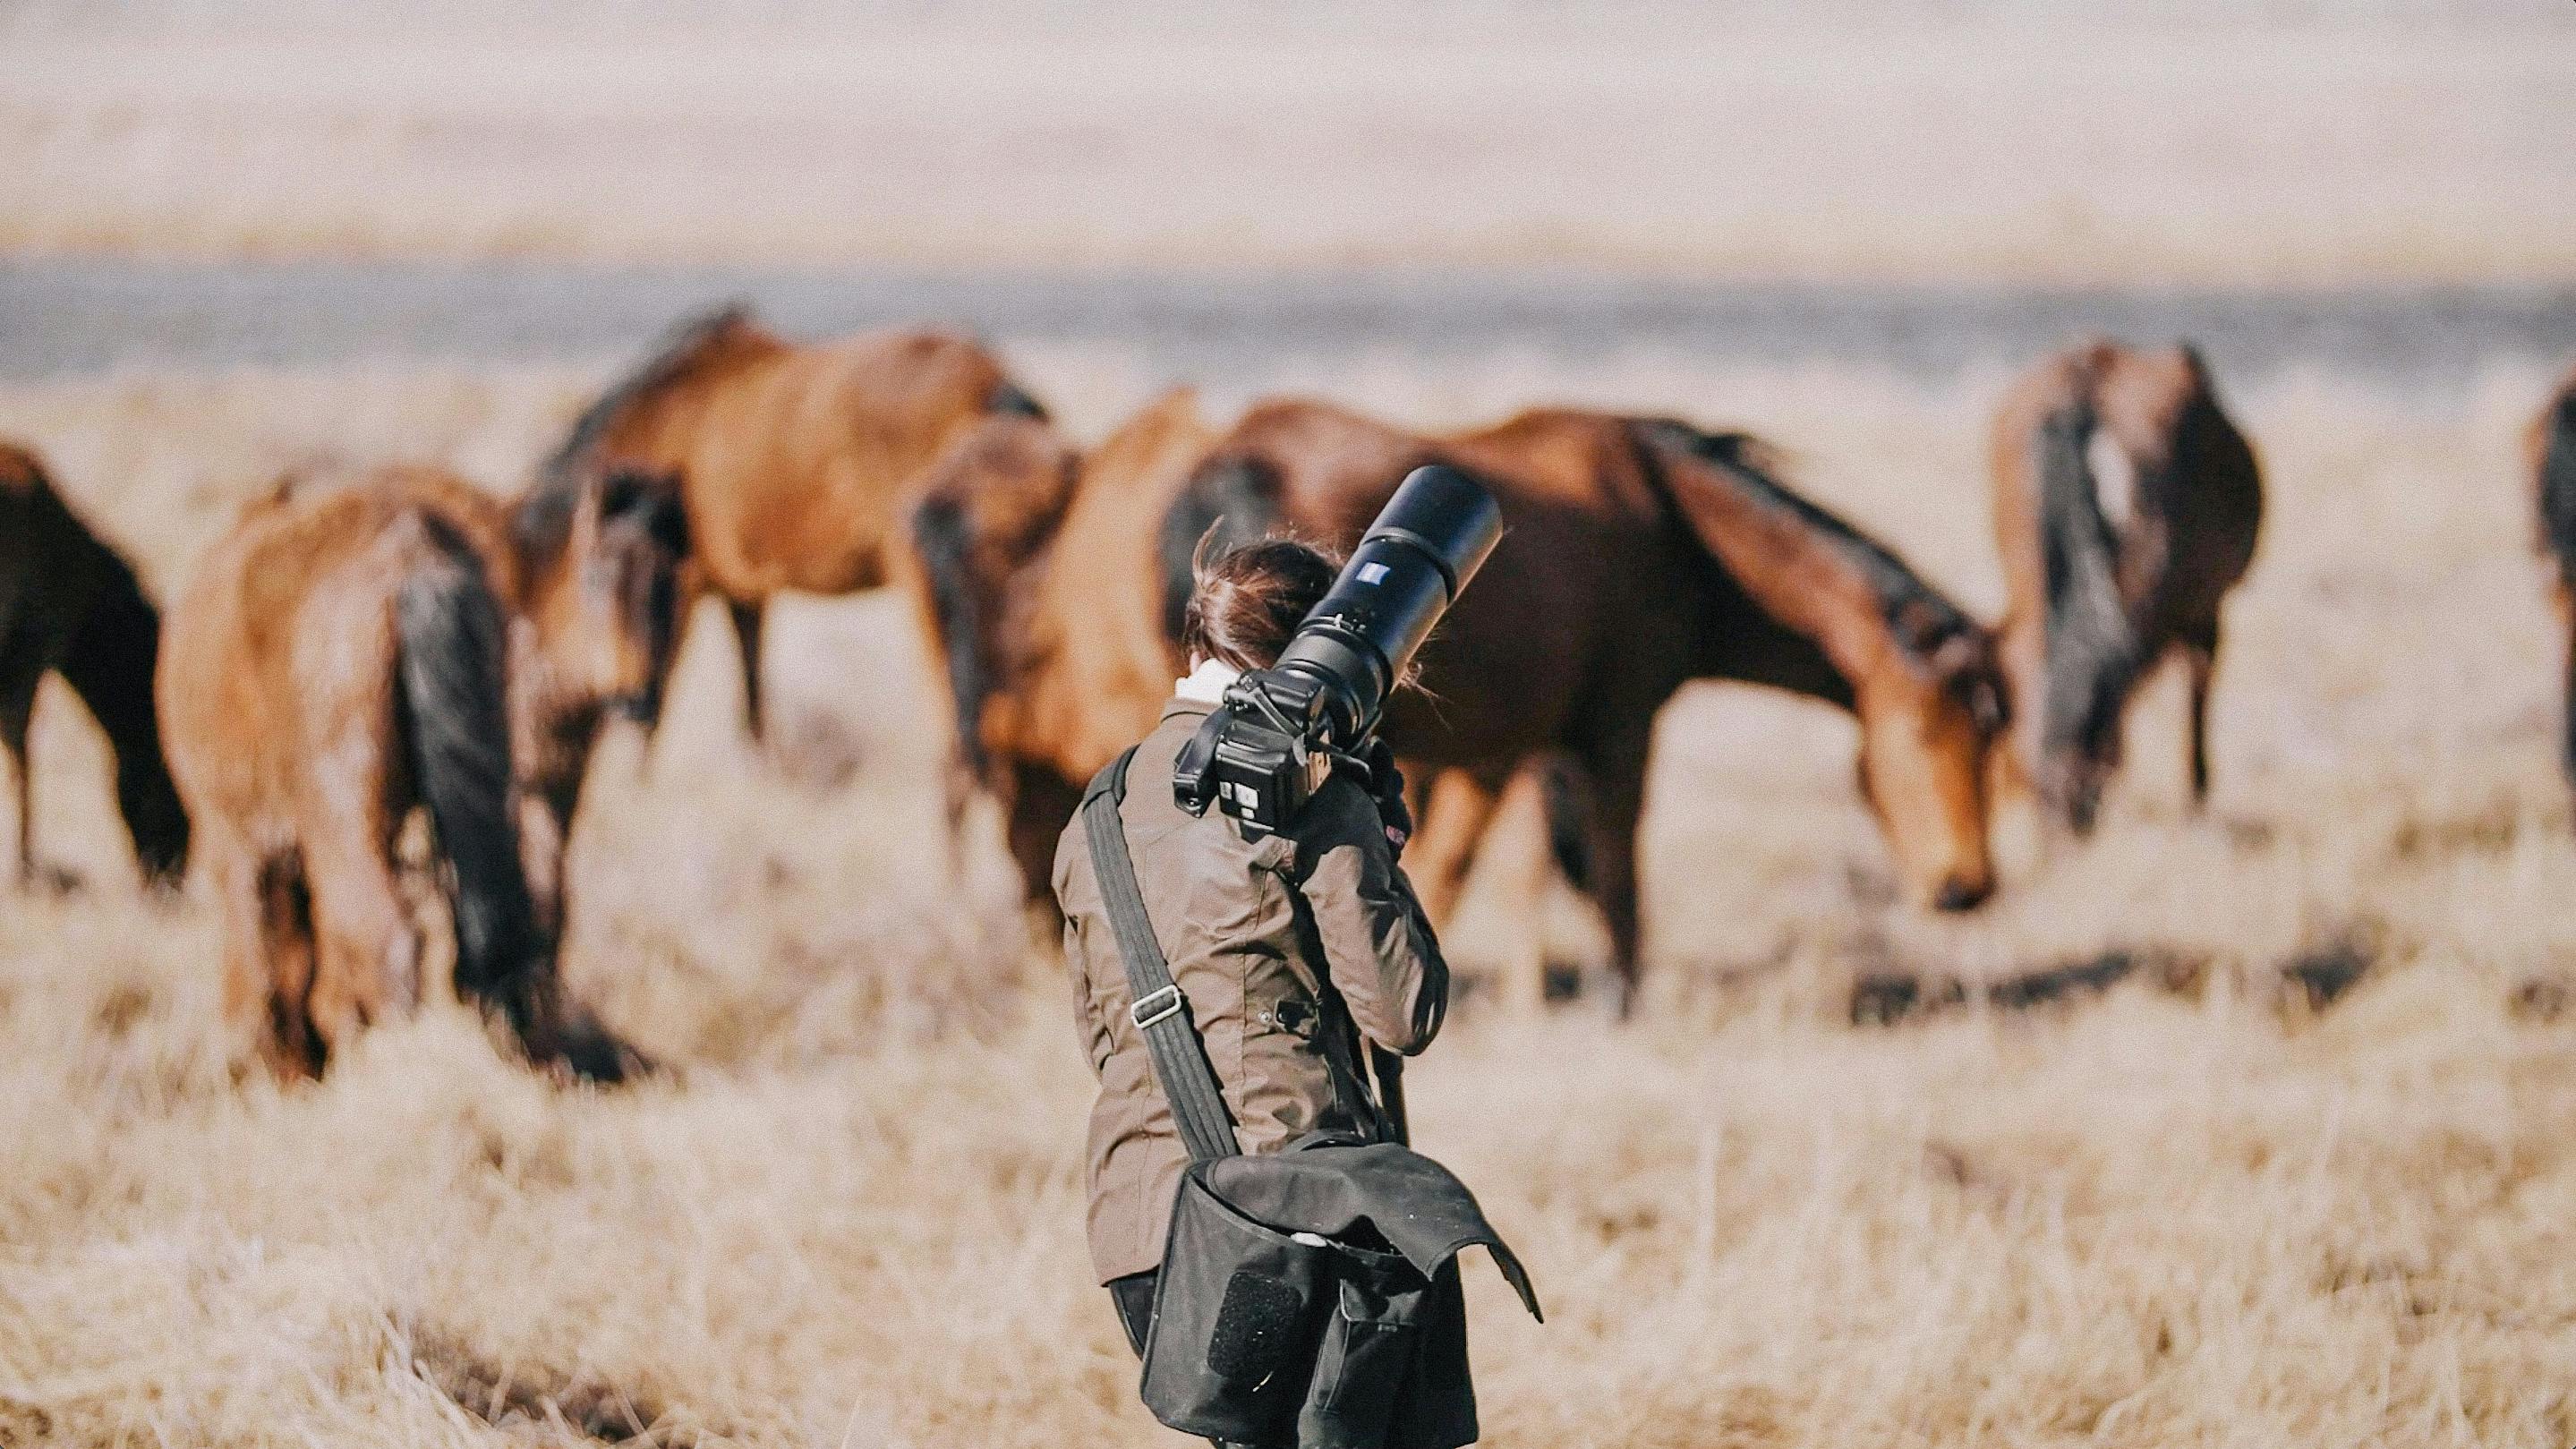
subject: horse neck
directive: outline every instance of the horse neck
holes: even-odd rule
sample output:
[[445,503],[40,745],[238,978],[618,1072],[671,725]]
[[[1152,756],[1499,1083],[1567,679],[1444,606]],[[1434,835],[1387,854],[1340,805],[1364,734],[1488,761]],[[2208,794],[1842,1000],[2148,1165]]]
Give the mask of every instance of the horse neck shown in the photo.
[[147,876],[172,880],[184,864],[191,830],[168,766],[159,730],[153,684],[160,634],[159,614],[124,561],[101,545],[100,591],[58,668],[97,720],[115,752],[117,801]]
[[1699,673],[1748,678],[1854,709],[1872,677],[1902,659],[1889,622],[1896,605],[1856,547],[1823,512],[1756,471],[1727,467],[1703,457],[1676,457],[1667,452],[1652,458],[1674,514],[1719,576],[1712,607],[1723,614],[1739,601],[1754,618],[1720,618],[1706,632]]
[[1114,476],[1086,479],[1064,521],[1032,568],[1028,658],[1022,664],[1031,715],[1048,734],[1068,778],[1078,783],[1153,726],[1156,713],[1169,694],[1179,663],[1161,627],[1162,601],[1151,564],[1151,541],[1168,498],[1156,481],[1186,466],[1202,428],[1143,458],[1128,458]]

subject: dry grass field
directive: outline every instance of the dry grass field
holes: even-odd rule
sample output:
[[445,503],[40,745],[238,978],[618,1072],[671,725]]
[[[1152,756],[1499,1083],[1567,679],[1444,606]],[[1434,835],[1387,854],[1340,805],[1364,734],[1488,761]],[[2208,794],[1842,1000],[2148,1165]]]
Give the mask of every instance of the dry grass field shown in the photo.
[[[1413,1076],[1420,1138],[1472,1181],[1534,1269],[1551,1319],[1527,1324],[1480,1267],[1470,1277],[1489,1442],[1506,1446],[2567,1444],[2576,1428],[2576,1016],[2576,834],[2552,758],[2557,640],[2528,540],[2513,440],[2544,378],[2506,366],[2435,399],[2286,374],[2233,395],[2269,466],[2274,508],[2254,578],[2234,604],[2216,709],[2217,798],[2205,819],[2182,811],[2178,698],[2161,688],[2140,706],[2130,771],[2097,843],[2022,866],[2003,900],[1971,920],[1928,921],[1893,903],[1886,861],[1850,789],[1851,726],[1828,711],[1717,688],[1670,711],[1647,830],[1651,965],[1645,1011],[1622,1030],[1580,1002],[1526,1022],[1468,1003]],[[0,1445],[693,1444],[909,1446],[1161,1443],[1083,1255],[1078,1139],[1089,1090],[1053,963],[1021,952],[992,848],[952,876],[934,835],[935,721],[901,613],[879,601],[789,608],[774,631],[784,743],[756,762],[734,736],[726,654],[694,647],[659,751],[612,747],[576,852],[572,979],[675,1071],[614,1095],[557,1090],[501,1061],[453,1004],[372,1036],[319,1088],[234,1083],[206,911],[136,897],[108,814],[97,739],[64,694],[40,708],[38,808],[48,851],[90,877],[85,894],[0,902]],[[44,447],[69,491],[169,591],[233,504],[279,465],[320,451],[441,458],[508,486],[598,373],[386,363],[339,372],[118,375],[0,385],[0,428]],[[1574,370],[1523,357],[1436,370],[1363,360],[1304,382],[1432,423],[1552,395],[1756,422],[1794,449],[1809,488],[1875,526],[1981,610],[1998,597],[1977,470],[1988,377],[1934,389],[1860,374],[1727,374],[1643,355]],[[1098,432],[1158,381],[1119,355],[1032,352],[1016,360],[1080,429]],[[1455,936],[1471,963],[1516,927],[1508,891],[1487,890]],[[1552,901],[1547,930],[1568,960],[1595,948],[1580,912]]]

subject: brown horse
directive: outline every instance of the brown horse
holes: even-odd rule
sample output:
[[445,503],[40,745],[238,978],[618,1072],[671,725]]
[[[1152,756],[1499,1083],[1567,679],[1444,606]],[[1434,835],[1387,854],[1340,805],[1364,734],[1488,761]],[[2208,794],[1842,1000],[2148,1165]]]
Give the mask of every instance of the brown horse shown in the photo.
[[2009,591],[2003,635],[2006,666],[2022,708],[2014,765],[2052,816],[2080,835],[2092,829],[2102,791],[2120,761],[2125,706],[2140,681],[2169,653],[2179,648],[2189,673],[2189,763],[2194,804],[2205,800],[2210,783],[2205,724],[2224,597],[2248,571],[2263,511],[2259,469],[2251,447],[2221,409],[2202,358],[2188,345],[2144,352],[2093,340],[2051,357],[2009,390],[1993,427],[1994,523]]
[[157,686],[179,786],[199,824],[203,860],[225,920],[227,1011],[253,1021],[261,1055],[280,1076],[317,1075],[363,1024],[417,1005],[423,947],[397,889],[396,840],[413,806],[425,807],[446,871],[456,932],[455,989],[509,1026],[532,1060],[613,1081],[637,1064],[631,1053],[559,997],[554,964],[562,897],[561,857],[591,741],[609,710],[648,710],[670,653],[686,529],[673,485],[621,473],[599,481],[566,513],[516,516],[469,484],[434,469],[387,469],[332,491],[291,483],[252,507],[205,557],[175,612]]
[[1862,715],[1864,782],[1922,895],[1947,908],[1972,906],[1992,888],[1983,835],[1982,771],[2002,705],[1985,633],[1882,549],[1772,482],[1758,444],[1669,423],[1561,411],[1526,414],[1496,428],[1434,442],[1316,403],[1259,406],[1217,441],[1176,398],[1148,411],[1066,480],[1063,451],[1032,445],[952,454],[920,518],[931,589],[966,601],[942,612],[977,618],[972,650],[945,632],[962,749],[1010,803],[1011,836],[1033,899],[1045,899],[1049,853],[1087,776],[1149,726],[1178,666],[1170,631],[1191,548],[1219,518],[1229,538],[1288,528],[1347,544],[1412,466],[1437,459],[1477,472],[1504,500],[1507,535],[1423,658],[1425,694],[1398,705],[1388,727],[1421,784],[1437,773],[1407,865],[1435,913],[1449,911],[1505,784],[1522,763],[1565,751],[1586,765],[1581,876],[1613,925],[1623,990],[1633,981],[1637,942],[1633,838],[1653,714],[1684,680],[1708,675],[1769,683],[1826,698]]
[[2529,461],[2536,497],[2541,549],[2556,564],[2556,600],[2570,632],[2569,652],[2562,684],[2567,709],[2562,717],[2561,764],[2570,782],[2576,782],[2576,372],[2570,373],[2534,422],[2528,436]]
[[145,878],[158,886],[174,883],[185,867],[190,827],[165,763],[152,694],[152,675],[160,639],[160,617],[126,560],[92,533],[66,505],[32,452],[0,442],[0,748],[7,754],[18,794],[18,870],[22,884],[45,876],[34,854],[32,776],[25,748],[40,678],[49,670],[60,674],[98,720],[113,752],[118,803]]
[[931,471],[912,521],[924,618],[949,682],[956,742],[948,790],[952,836],[978,789],[1000,804],[1010,848],[1032,908],[1052,912],[1051,865],[1057,840],[1090,776],[1150,728],[1177,675],[1178,659],[1160,626],[1153,544],[1161,518],[1214,434],[1199,417],[1193,393],[1179,389],[1152,403],[1086,456],[1045,423],[1030,418],[996,417],[971,430]]
[[1186,590],[1188,555],[1209,528],[1228,540],[1287,530],[1350,546],[1410,468],[1439,460],[1481,476],[1502,500],[1507,534],[1421,657],[1423,691],[1390,704],[1386,734],[1431,792],[1407,865],[1431,911],[1453,906],[1504,788],[1525,763],[1571,759],[1583,783],[1577,882],[1605,916],[1623,1005],[1634,995],[1639,946],[1635,846],[1655,716],[1684,682],[1711,677],[1779,687],[1855,712],[1861,727],[1859,778],[1915,898],[1942,911],[1973,908],[1992,892],[1983,785],[1988,749],[2004,720],[2004,699],[1988,633],[1883,547],[1778,483],[1771,450],[1744,433],[1711,434],[1679,422],[1556,409],[1526,412],[1492,427],[1435,439],[1410,434],[1335,407],[1293,400],[1255,407],[1200,465],[1162,530],[1168,624]]
[[961,429],[989,414],[1046,415],[990,354],[966,338],[935,331],[884,331],[808,347],[785,342],[736,305],[677,326],[646,361],[612,386],[583,413],[543,469],[537,497],[541,507],[569,508],[587,482],[618,468],[679,475],[696,554],[690,593],[712,592],[727,602],[742,661],[748,729],[756,741],[764,732],[760,658],[766,601],[781,590],[834,595],[879,587],[910,556],[893,536],[919,475]]

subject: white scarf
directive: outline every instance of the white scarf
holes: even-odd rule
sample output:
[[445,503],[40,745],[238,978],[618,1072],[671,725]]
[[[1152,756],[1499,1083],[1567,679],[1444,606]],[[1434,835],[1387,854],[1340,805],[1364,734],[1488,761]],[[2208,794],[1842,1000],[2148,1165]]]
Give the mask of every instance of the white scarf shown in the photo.
[[1220,661],[1211,659],[1201,662],[1186,676],[1176,681],[1174,692],[1175,698],[1214,706],[1221,703],[1224,691],[1242,676],[1240,671]]

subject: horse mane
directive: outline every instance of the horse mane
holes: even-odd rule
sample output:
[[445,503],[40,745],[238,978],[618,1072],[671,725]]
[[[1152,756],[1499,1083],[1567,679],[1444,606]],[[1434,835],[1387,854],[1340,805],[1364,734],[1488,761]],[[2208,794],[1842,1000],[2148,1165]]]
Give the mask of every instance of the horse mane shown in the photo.
[[2576,378],[2557,394],[2544,415],[2535,447],[2541,544],[2557,563],[2562,585],[2576,593]]
[[674,323],[657,341],[645,359],[609,385],[576,419],[563,440],[541,465],[536,483],[517,509],[513,527],[522,550],[541,558],[559,552],[568,538],[586,469],[610,430],[627,411],[694,374],[715,342],[732,332],[755,324],[749,304],[737,301]]
[[2080,397],[2050,411],[2037,424],[2029,441],[2037,483],[2047,655],[2041,704],[2043,754],[2097,753],[2116,724],[2117,712],[2144,661],[2118,582],[2119,545],[2103,510],[2088,451],[2098,420],[2090,401]]
[[1984,628],[1885,546],[1779,481],[1786,459],[1777,447],[1750,433],[1735,431],[1711,433],[1672,418],[1635,419],[1633,425],[1648,441],[1662,443],[1712,466],[1767,510],[1787,517],[1852,570],[1874,596],[1891,635],[1907,653],[1931,668],[1943,646],[1958,638],[1982,638]]

